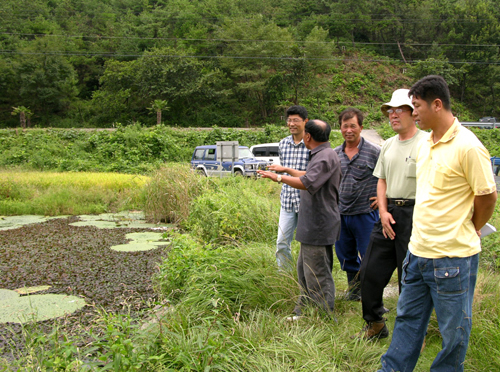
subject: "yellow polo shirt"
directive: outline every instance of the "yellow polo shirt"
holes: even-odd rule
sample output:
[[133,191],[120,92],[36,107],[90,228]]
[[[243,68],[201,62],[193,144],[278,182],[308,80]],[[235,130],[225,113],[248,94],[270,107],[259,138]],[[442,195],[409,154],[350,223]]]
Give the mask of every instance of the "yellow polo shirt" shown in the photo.
[[474,196],[486,195],[496,191],[496,186],[491,166],[489,153],[476,136],[455,118],[454,123],[445,134],[437,143],[433,143],[432,132],[428,140],[420,141],[417,157],[417,186],[416,201],[413,218],[413,226],[409,249],[413,255],[428,258],[457,257],[469,257],[481,251],[480,240],[471,221]]

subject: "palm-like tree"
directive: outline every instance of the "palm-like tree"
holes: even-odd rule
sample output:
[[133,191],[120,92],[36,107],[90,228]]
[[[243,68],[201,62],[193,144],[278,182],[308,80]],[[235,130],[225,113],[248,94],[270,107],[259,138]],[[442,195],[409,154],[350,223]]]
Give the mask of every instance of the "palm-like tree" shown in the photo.
[[28,128],[30,125],[30,118],[32,117],[33,113],[28,107],[20,106],[16,107],[13,107],[12,115],[19,115],[20,117],[20,123],[22,128],[25,129],[26,127],[26,119],[28,123]]
[[154,100],[151,104],[151,107],[148,108],[148,110],[156,112],[157,116],[157,125],[161,124],[162,115],[162,111],[167,110],[169,110],[168,101],[164,100],[162,100],[156,99],[158,100]]

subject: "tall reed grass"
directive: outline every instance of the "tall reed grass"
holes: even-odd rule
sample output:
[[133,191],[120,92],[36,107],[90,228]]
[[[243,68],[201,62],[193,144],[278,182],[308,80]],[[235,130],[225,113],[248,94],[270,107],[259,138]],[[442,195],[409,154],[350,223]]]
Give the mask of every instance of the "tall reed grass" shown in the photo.
[[188,164],[178,163],[169,163],[155,172],[152,176],[145,189],[146,198],[144,208],[145,214],[147,219],[154,222],[182,223],[188,219],[193,199],[207,190],[210,180],[192,172]]

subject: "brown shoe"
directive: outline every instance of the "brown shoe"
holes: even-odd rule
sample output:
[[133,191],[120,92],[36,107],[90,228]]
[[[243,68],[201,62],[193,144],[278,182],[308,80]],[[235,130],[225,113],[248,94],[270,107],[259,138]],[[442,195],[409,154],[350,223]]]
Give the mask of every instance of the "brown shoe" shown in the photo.
[[364,326],[362,330],[357,334],[351,338],[358,338],[370,340],[375,339],[387,338],[389,334],[388,330],[385,323],[385,318],[384,320],[378,321],[370,322]]

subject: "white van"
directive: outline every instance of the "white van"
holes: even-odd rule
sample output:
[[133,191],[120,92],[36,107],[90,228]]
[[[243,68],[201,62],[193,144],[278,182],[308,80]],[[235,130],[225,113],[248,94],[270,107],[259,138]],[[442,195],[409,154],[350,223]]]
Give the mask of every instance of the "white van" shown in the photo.
[[279,152],[279,143],[266,143],[264,144],[260,144],[250,147],[250,150],[253,154],[256,159],[263,160],[268,162],[272,162],[274,164],[280,165]]

